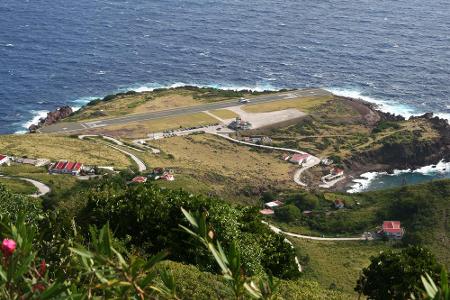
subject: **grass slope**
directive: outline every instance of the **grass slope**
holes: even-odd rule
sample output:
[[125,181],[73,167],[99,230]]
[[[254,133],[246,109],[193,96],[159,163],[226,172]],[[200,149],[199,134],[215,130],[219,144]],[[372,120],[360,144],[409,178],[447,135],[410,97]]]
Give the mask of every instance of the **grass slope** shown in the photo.
[[87,165],[113,166],[119,168],[124,168],[130,165],[129,159],[123,154],[106,146],[87,140],[83,141],[73,137],[38,134],[28,134],[26,135],[4,135],[0,136],[0,153],[20,157],[26,156],[32,158],[46,158],[54,161],[59,160],[65,160],[80,161]]

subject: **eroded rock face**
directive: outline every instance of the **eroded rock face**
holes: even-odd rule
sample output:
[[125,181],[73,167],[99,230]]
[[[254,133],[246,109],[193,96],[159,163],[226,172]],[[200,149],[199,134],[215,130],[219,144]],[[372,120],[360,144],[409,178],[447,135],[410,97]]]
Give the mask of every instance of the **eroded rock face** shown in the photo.
[[32,133],[36,132],[39,128],[53,124],[71,115],[73,112],[72,108],[69,106],[62,106],[64,107],[57,108],[55,111],[49,112],[45,118],[41,118],[38,124],[34,124],[29,127],[29,132]]

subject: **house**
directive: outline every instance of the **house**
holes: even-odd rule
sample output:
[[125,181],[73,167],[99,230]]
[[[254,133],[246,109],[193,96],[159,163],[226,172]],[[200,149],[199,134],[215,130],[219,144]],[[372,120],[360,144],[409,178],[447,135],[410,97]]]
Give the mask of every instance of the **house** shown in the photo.
[[263,215],[273,215],[274,213],[275,212],[271,209],[264,209],[260,210],[260,213]]
[[301,164],[306,162],[310,159],[311,155],[306,153],[301,153],[303,154],[297,153],[293,155],[292,156],[289,160],[292,163],[297,164]]
[[176,180],[175,179],[174,175],[170,173],[166,172],[165,174],[160,177],[161,180],[172,181]]
[[334,167],[330,172],[331,175],[336,177],[344,175],[344,170],[340,168],[336,167]]
[[310,216],[313,215],[313,211],[309,210],[305,210],[304,212],[303,210],[303,214],[306,216]]
[[382,227],[381,233],[385,236],[389,238],[395,239],[399,239],[403,238],[404,230],[401,226],[401,222],[399,221],[384,221]]
[[282,201],[276,200],[271,202],[265,203],[265,207],[269,208],[270,209],[276,208],[282,206],[284,203]]
[[136,176],[138,177],[134,177],[132,180],[133,183],[145,183],[147,180],[147,178],[142,176]]
[[10,158],[7,156],[5,155],[1,155],[0,153],[0,166],[6,164],[6,165],[10,165]]
[[345,205],[343,201],[339,199],[337,199],[334,201],[334,205],[336,209],[341,209],[345,207]]
[[50,166],[48,170],[50,174],[70,174],[75,176],[79,175],[83,167],[83,164],[78,162],[62,161],[58,161]]

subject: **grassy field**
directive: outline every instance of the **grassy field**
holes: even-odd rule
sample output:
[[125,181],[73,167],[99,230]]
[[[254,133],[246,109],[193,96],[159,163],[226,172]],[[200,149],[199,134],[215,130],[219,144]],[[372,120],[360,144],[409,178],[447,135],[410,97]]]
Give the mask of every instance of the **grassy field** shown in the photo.
[[307,257],[304,266],[304,275],[306,279],[316,280],[325,288],[335,288],[348,293],[352,292],[361,271],[365,267],[369,265],[371,256],[376,256],[382,251],[389,248],[388,244],[381,242],[341,242],[315,241],[300,239],[290,238],[296,248],[297,252],[300,257]]
[[328,96],[302,97],[285,100],[271,102],[267,103],[259,104],[248,104],[243,107],[245,111],[253,113],[272,112],[287,109],[294,108],[304,112],[310,112],[315,108],[333,99],[335,97],[331,94]]
[[213,114],[219,117],[219,118],[226,119],[230,119],[238,117],[239,116],[235,113],[229,110],[225,109],[220,109],[211,111],[209,111]]
[[147,137],[148,134],[154,132],[160,132],[166,130],[171,130],[181,128],[214,124],[218,123],[218,120],[202,112],[193,114],[166,118],[122,125],[117,125],[88,130],[87,133],[99,133],[130,139],[134,139]]
[[15,193],[26,195],[30,195],[35,193],[37,190],[32,184],[26,181],[14,178],[8,178],[0,177],[0,184],[5,186],[11,191]]
[[[150,145],[162,150],[162,154],[158,156],[149,154],[142,157],[150,167],[163,167],[175,169],[176,177],[182,175],[181,179],[186,182],[185,188],[192,191],[208,192],[210,194],[215,194],[237,202],[244,202],[248,200],[253,204],[252,199],[258,198],[261,190],[288,188],[295,188],[292,178],[294,167],[280,159],[278,152],[258,152],[251,148],[238,145],[211,135],[202,134],[185,137],[176,137],[154,141]],[[175,182],[163,184],[171,185],[176,184],[177,179]]]
[[71,188],[77,183],[77,179],[73,176],[69,175],[50,175],[45,167],[35,167],[30,165],[14,164],[10,166],[0,166],[0,173],[16,177],[21,177],[33,179],[42,182],[50,187],[54,191],[65,191]]
[[268,130],[256,130],[255,133],[270,135],[276,145],[283,147],[296,148],[309,152],[320,157],[325,157],[334,155],[343,158],[350,156],[356,152],[371,150],[381,147],[387,142],[410,142],[419,135],[418,140],[430,140],[438,137],[438,133],[431,127],[430,123],[424,120],[411,120],[400,122],[395,122],[394,126],[384,126],[378,130],[374,124],[370,124],[365,117],[370,111],[367,107],[364,111],[363,107],[345,99],[337,98],[328,102],[324,105],[319,105],[311,112],[309,116],[295,124]]
[[244,91],[230,91],[207,88],[176,88],[137,93],[127,93],[114,96],[114,95],[105,97],[105,101],[98,101],[93,105],[86,106],[66,120],[69,121],[94,120],[111,117],[115,117],[130,114],[164,110],[179,107],[188,107],[208,103],[234,99],[241,97],[246,97],[250,98],[264,93]]
[[125,168],[131,164],[128,158],[123,154],[106,146],[87,140],[80,140],[76,138],[61,136],[38,134],[28,135],[6,135],[0,136],[0,153],[20,157],[26,156],[32,158],[44,158],[52,160],[65,160],[80,161],[87,165],[102,165],[113,166],[119,168]]

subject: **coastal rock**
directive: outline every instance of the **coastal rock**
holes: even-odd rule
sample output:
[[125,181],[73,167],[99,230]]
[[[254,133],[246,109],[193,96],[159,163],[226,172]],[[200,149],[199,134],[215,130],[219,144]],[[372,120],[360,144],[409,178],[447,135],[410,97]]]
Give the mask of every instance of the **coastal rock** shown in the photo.
[[38,124],[33,124],[28,128],[30,133],[32,133],[36,132],[39,128],[53,124],[71,115],[73,112],[72,108],[69,106],[64,106],[59,108],[58,108],[54,111],[47,113],[47,115],[45,118],[41,118]]

